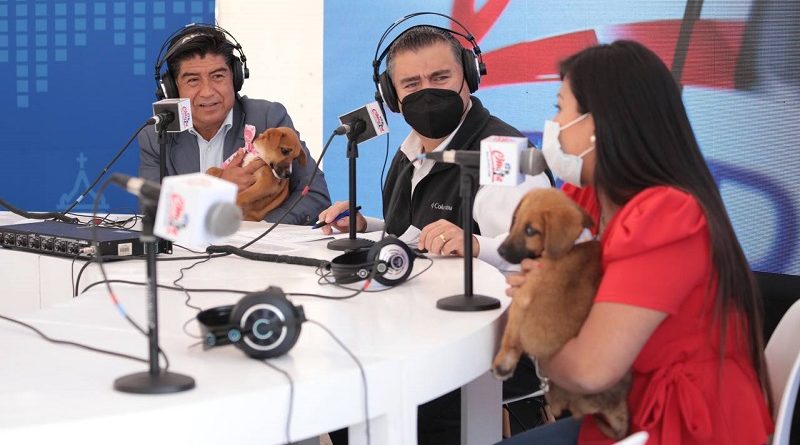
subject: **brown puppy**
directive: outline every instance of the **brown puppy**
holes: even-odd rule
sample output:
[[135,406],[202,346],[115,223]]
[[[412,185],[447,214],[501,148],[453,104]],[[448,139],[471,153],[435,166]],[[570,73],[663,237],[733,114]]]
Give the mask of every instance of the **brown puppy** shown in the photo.
[[[245,220],[254,221],[261,221],[267,213],[281,205],[289,194],[289,178],[292,172],[291,165],[296,158],[302,166],[306,165],[307,159],[296,132],[290,128],[285,127],[269,128],[253,139],[253,147],[258,156],[267,164],[255,171],[255,183],[246,189],[239,192],[237,196],[237,205],[242,209]],[[222,176],[222,168],[213,167],[208,169],[207,173],[218,177]],[[248,152],[243,161],[243,166],[256,159],[256,155]]]
[[[516,209],[509,235],[497,250],[505,260],[516,264],[527,258],[538,258],[540,266],[527,273],[525,284],[514,292],[500,349],[494,360],[492,371],[497,378],[505,379],[511,376],[522,353],[541,359],[550,358],[570,339],[577,335],[590,310],[601,276],[600,254],[602,249],[598,240],[575,243],[583,231],[593,225],[592,218],[558,189],[537,189],[527,193]],[[627,435],[628,421],[626,397],[630,381],[630,374],[604,393],[586,396],[572,395],[551,383],[546,396],[554,414],[559,415],[563,409],[569,409],[576,418],[589,414],[597,414],[598,426],[609,437],[619,439]]]

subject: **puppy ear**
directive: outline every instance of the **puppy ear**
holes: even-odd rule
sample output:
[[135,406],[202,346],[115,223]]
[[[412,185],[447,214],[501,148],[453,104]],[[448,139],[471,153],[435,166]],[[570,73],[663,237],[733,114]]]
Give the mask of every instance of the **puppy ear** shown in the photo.
[[302,147],[303,146],[298,146],[299,151],[297,159],[301,166],[305,167],[307,163],[307,156],[305,152]]
[[268,143],[271,148],[277,148],[279,145],[281,137],[284,135],[283,131],[279,128],[272,128],[267,130],[266,134]]
[[545,231],[544,236],[544,254],[553,259],[558,259],[567,253],[572,247],[581,232],[583,228],[582,222],[583,218],[579,210],[566,205],[562,205],[546,210],[543,215]]
[[306,152],[303,149],[298,136],[296,132],[292,129],[287,127],[279,127],[279,129],[282,133],[286,140],[286,145],[291,146],[298,153],[296,158],[300,164],[300,165],[305,166],[307,162]]

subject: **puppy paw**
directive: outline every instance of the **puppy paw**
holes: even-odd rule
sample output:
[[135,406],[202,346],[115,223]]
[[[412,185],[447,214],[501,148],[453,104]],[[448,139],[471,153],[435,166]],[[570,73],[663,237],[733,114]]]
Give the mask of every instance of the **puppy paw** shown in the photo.
[[506,380],[512,376],[519,358],[515,360],[511,354],[498,354],[493,363],[492,370],[491,370],[495,378],[499,380]]
[[491,371],[494,377],[499,380],[504,381],[511,377],[513,374],[514,368],[509,368],[493,367]]

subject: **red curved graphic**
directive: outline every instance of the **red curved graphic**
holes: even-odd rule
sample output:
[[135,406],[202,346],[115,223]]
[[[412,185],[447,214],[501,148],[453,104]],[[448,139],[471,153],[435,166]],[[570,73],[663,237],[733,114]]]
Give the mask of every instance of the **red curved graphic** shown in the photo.
[[[598,43],[598,33],[610,40],[627,39],[639,41],[658,54],[667,66],[671,67],[681,24],[680,18],[656,21],[624,24],[605,27],[598,30],[586,30],[540,39],[518,43],[483,53],[483,57],[488,69],[488,75],[481,80],[481,88],[524,83],[558,81],[558,62],[584,48]],[[741,21],[702,19],[695,22],[686,58],[681,81],[682,85],[699,86],[733,90],[736,64],[739,55],[745,24]],[[480,10],[475,11],[475,0],[453,0],[452,16],[466,26],[473,34],[477,42],[481,41],[499,19],[508,4],[508,0],[488,0]]]

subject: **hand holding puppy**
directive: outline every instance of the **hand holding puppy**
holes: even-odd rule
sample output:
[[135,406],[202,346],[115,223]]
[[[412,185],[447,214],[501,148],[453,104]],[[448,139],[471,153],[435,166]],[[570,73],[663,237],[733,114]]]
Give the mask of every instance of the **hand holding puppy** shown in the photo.
[[239,149],[231,159],[230,163],[222,169],[220,177],[237,185],[239,193],[254,184],[256,180],[254,172],[266,164],[260,159],[254,159],[243,167],[242,164],[246,154],[244,149]]

